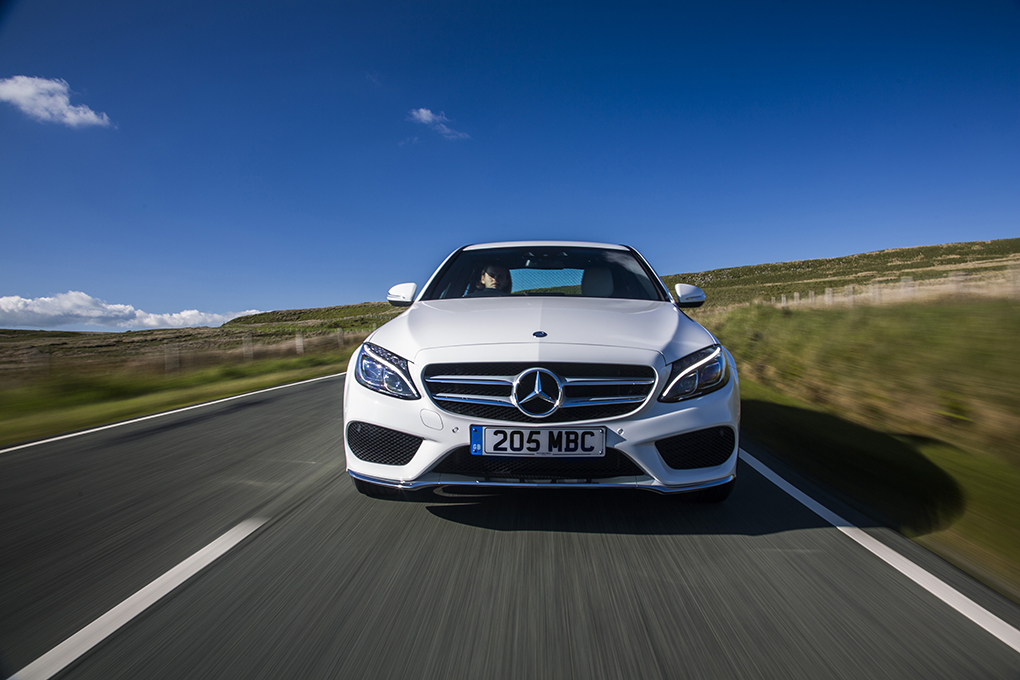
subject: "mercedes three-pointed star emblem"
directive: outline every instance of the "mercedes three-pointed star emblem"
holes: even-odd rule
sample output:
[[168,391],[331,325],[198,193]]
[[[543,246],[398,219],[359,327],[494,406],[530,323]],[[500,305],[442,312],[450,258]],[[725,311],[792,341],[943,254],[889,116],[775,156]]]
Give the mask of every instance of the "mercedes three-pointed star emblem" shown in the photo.
[[511,396],[512,403],[524,414],[536,418],[544,418],[554,413],[563,403],[563,386],[561,380],[552,372],[543,368],[531,368],[520,373],[514,380]]

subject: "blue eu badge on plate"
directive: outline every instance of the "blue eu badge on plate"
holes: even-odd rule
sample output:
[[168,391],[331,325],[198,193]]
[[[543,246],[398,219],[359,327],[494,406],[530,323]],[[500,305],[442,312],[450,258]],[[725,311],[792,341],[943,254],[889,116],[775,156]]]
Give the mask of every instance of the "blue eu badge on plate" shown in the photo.
[[471,455],[483,455],[483,427],[472,425],[470,428],[470,437]]

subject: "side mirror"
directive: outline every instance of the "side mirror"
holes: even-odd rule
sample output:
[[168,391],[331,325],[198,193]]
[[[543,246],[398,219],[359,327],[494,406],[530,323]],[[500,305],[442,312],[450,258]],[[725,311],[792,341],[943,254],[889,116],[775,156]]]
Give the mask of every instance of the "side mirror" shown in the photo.
[[405,307],[409,306],[413,303],[417,289],[416,283],[403,283],[394,286],[388,290],[387,301],[392,305],[398,307]]
[[674,288],[676,295],[678,306],[682,308],[694,308],[702,306],[706,300],[706,296],[703,290],[698,287],[689,284],[677,283]]

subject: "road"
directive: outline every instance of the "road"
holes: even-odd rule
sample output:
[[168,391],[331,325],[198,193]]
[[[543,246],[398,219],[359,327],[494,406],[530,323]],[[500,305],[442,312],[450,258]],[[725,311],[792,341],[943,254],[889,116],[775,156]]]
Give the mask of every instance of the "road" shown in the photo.
[[[736,490],[726,503],[709,507],[632,491],[512,492],[469,494],[424,492],[402,502],[359,496],[346,477],[342,458],[341,377],[311,382],[0,454],[0,678],[31,664],[241,523],[255,517],[265,522],[218,559],[124,624],[55,676],[73,678],[925,678],[1020,678],[1020,655],[814,514],[743,461]],[[1020,609],[903,539],[867,521],[779,466],[785,477],[1010,625],[1020,627]]]

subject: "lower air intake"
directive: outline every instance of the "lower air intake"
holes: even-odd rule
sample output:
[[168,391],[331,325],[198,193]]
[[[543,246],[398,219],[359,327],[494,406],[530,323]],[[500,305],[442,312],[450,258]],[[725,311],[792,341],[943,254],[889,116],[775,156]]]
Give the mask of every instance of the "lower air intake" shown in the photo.
[[722,426],[685,433],[657,441],[655,445],[666,465],[674,470],[683,470],[717,466],[723,464],[732,454],[735,444],[735,433],[731,427]]
[[349,424],[346,431],[347,443],[356,457],[366,462],[399,466],[410,462],[423,440],[418,437],[390,429],[362,422],[354,421]]
[[461,447],[448,454],[432,471],[437,473],[456,474],[482,479],[517,480],[574,480],[605,479],[620,476],[641,476],[645,474],[631,459],[617,449],[608,448],[604,457],[595,458],[511,457],[479,455],[471,455],[469,447]]

